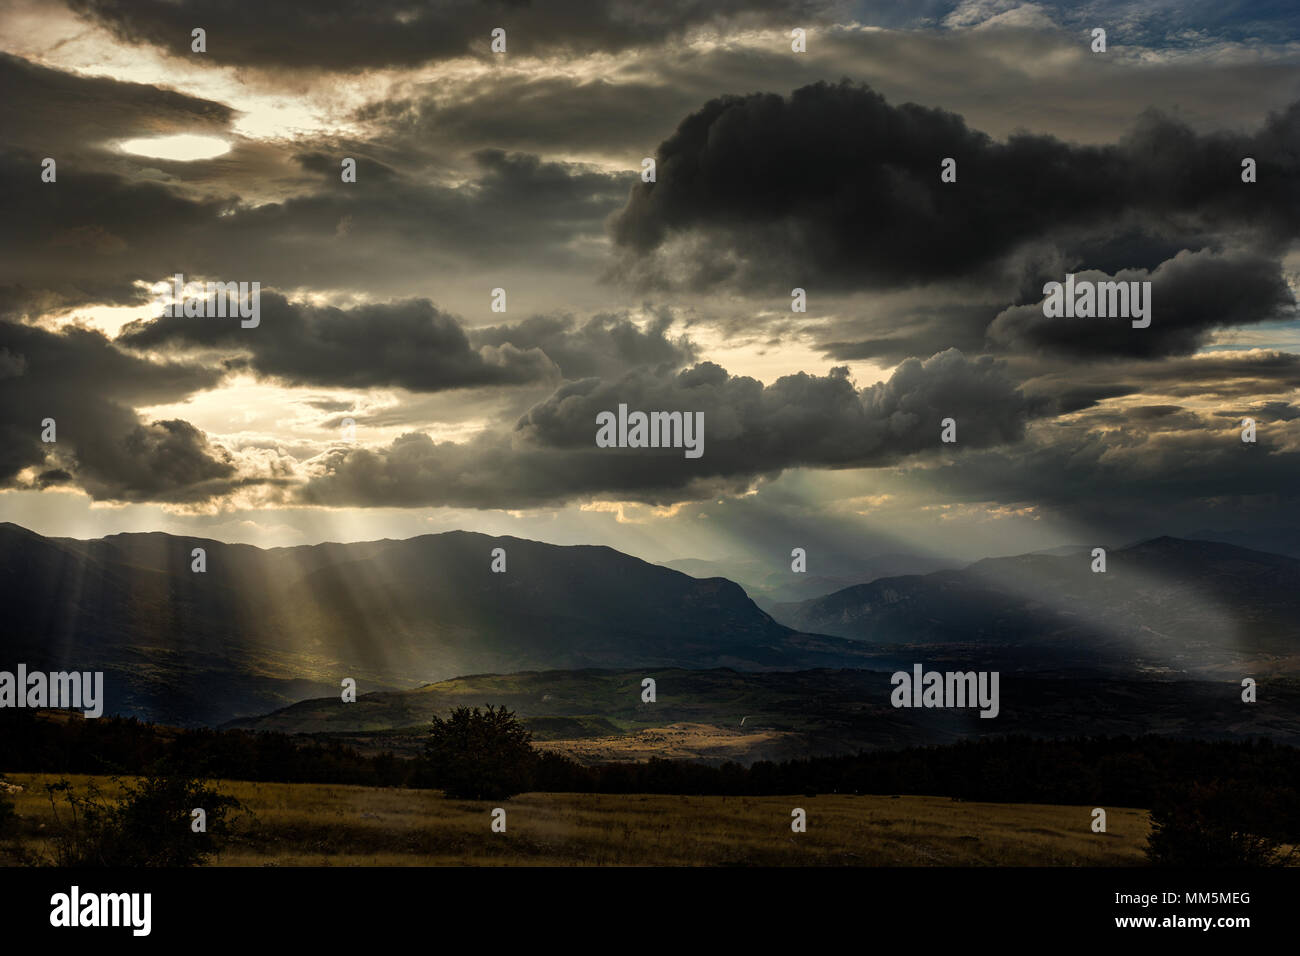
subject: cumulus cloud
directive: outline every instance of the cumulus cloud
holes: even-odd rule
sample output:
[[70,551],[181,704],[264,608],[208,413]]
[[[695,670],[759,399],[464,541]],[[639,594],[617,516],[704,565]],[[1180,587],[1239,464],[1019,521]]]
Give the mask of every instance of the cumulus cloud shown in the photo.
[[669,337],[674,318],[670,310],[660,308],[640,325],[627,314],[600,313],[580,323],[573,315],[538,315],[513,324],[466,329],[460,319],[421,299],[338,308],[291,301],[277,292],[263,292],[259,326],[245,330],[238,321],[172,316],[133,321],[124,326],[116,342],[136,351],[182,352],[211,360],[228,369],[245,368],[288,385],[313,385],[358,388],[392,385],[420,393],[462,388],[555,383],[559,378],[615,377],[632,369],[675,370],[694,358],[698,350],[686,337]]
[[1114,524],[1116,515],[1140,516],[1143,523],[1152,524],[1152,508],[1161,508],[1160,520],[1172,520],[1174,511],[1206,511],[1255,496],[1272,496],[1276,507],[1294,499],[1294,477],[1300,467],[1300,450],[1288,438],[1285,423],[1269,424],[1255,445],[1241,442],[1239,421],[1185,411],[1147,409],[1136,414],[1084,416],[1071,425],[1035,428],[1025,443],[1013,449],[977,450],[957,463],[943,463],[908,474],[915,486],[950,501],[984,501],[1004,504],[1033,503],[1067,513],[1084,524]]
[[[743,490],[756,478],[798,467],[846,468],[888,464],[921,453],[981,447],[1015,441],[1022,435],[1029,407],[1017,388],[988,356],[972,359],[953,350],[922,360],[904,362],[887,381],[858,390],[842,368],[820,377],[804,373],[783,377],[768,385],[705,362],[671,375],[638,370],[614,381],[588,379],[566,384],[525,414],[510,434],[486,433],[467,443],[436,442],[421,433],[406,434],[385,448],[333,449],[314,463],[315,477],[300,491],[304,501],[323,504],[418,505],[443,504],[470,507],[528,506],[594,497],[613,497],[661,503]],[[596,415],[621,405],[637,410],[704,412],[704,454],[687,460],[680,449],[596,449]],[[940,444],[941,419],[956,418],[959,446]]]
[[1134,329],[1127,318],[1045,316],[1041,303],[1016,306],[1001,312],[988,328],[989,338],[996,346],[1016,351],[1040,351],[1080,356],[1106,355],[1151,357],[1192,353],[1203,343],[1211,329],[1250,324],[1293,316],[1295,301],[1277,260],[1248,251],[1206,252],[1181,252],[1149,273],[1139,269],[1121,270],[1113,276],[1092,270],[1075,273],[1075,288],[1081,283],[1118,282],[1128,284],[1149,282],[1150,326]]
[[643,329],[626,314],[600,313],[580,323],[571,315],[534,316],[517,324],[480,328],[470,334],[475,344],[522,349],[539,349],[558,366],[565,378],[611,377],[633,368],[675,369],[694,358],[699,350],[686,337],[670,338],[667,332],[675,319],[669,309],[659,309]]
[[[0,322],[0,352],[10,373],[0,377],[0,484],[22,488],[26,469],[38,469],[36,484],[42,487],[75,482],[95,499],[193,501],[228,492],[242,483],[230,455],[187,422],[179,420],[143,421],[133,408],[173,401],[216,385],[222,373],[191,364],[149,361],[120,352],[100,333],[74,327],[57,332],[10,322]],[[56,442],[42,441],[43,420],[54,419]]]
[[[909,103],[894,105],[860,83],[806,85],[786,97],[770,93],[716,98],[686,118],[657,151],[657,182],[634,184],[624,209],[612,220],[613,239],[625,252],[620,275],[642,283],[763,290],[813,284],[832,289],[889,288],[970,276],[978,270],[992,270],[1027,242],[1058,244],[1068,257],[1120,228],[1157,236],[1174,226],[1178,235],[1218,228],[1245,232],[1274,244],[1300,235],[1300,177],[1292,144],[1300,126],[1300,102],[1252,134],[1198,134],[1172,118],[1150,113],[1116,145],[1074,145],[1050,136],[1018,134],[1001,143],[970,127],[957,114]],[[1243,190],[1241,158],[1252,157],[1267,174]],[[957,160],[957,182],[940,181],[940,160]]]
[[474,347],[458,319],[441,312],[427,299],[342,309],[292,302],[276,292],[262,293],[260,322],[255,328],[243,328],[237,319],[173,316],[133,322],[124,327],[117,341],[132,349],[197,348],[233,351],[247,356],[246,360],[225,359],[230,367],[246,366],[258,374],[291,385],[332,385],[342,387],[398,386],[419,392],[479,386],[521,384],[556,377],[555,366],[539,348],[519,349],[507,341]]

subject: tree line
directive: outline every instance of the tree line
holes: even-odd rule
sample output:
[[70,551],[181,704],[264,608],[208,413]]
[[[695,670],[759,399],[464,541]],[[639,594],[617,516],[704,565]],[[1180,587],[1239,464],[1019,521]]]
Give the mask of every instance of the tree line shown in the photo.
[[334,783],[438,789],[456,798],[500,800],[521,792],[717,795],[922,794],[977,801],[1143,808],[1153,810],[1153,850],[1167,845],[1172,859],[1189,862],[1263,862],[1276,858],[1279,844],[1300,844],[1300,749],[1266,740],[1218,742],[1156,736],[1043,739],[1020,736],[972,739],[947,745],[742,764],[652,758],[647,762],[583,765],[564,755],[535,748],[524,725],[508,710],[460,708],[429,726],[423,759],[400,758],[392,754],[366,755],[340,743],[266,732],[158,727],[132,718],[49,719],[18,710],[0,716],[0,770],[19,772],[149,775],[164,761],[175,772],[197,777],[273,782]]

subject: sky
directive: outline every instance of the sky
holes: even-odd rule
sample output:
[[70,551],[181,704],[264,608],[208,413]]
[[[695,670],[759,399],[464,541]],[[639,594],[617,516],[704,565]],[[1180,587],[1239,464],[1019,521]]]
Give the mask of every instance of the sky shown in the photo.
[[[44,534],[83,537],[156,530],[271,546],[404,537],[459,528],[567,544],[602,543],[651,560],[785,561],[803,546],[812,571],[849,557],[906,551],[967,559],[1073,544],[1119,545],[1159,534],[1300,526],[1300,247],[1300,14],[1292,3],[747,2],[230,3],[213,0],[2,0],[0,13],[0,517]],[[596,415],[619,408],[704,413],[704,453],[596,446]],[[1044,285],[1064,278],[1150,283],[1151,323],[1044,315]],[[260,321],[164,314],[172,275],[198,282],[260,282]],[[1241,441],[1243,417],[1256,421],[1256,441]],[[956,159],[956,182],[942,181],[943,159]],[[956,442],[940,441],[945,418],[955,420]]]

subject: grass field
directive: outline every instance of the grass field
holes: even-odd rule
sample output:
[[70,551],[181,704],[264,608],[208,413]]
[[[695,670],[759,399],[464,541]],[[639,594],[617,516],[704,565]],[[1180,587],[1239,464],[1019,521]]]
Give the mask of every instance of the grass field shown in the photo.
[[[237,836],[213,863],[226,866],[475,865],[774,865],[951,866],[1014,865],[1058,866],[1141,865],[1149,825],[1146,810],[1108,808],[1108,833],[1091,833],[1091,807],[977,803],[922,796],[721,797],[528,793],[506,802],[507,832],[490,832],[492,802],[450,801],[437,792],[352,786],[223,782],[219,789],[240,799],[253,815],[240,821]],[[15,795],[18,843],[27,853],[42,854],[57,826],[43,785],[62,778],[52,775],[10,774],[8,780],[25,788]],[[75,790],[95,779],[107,795],[115,792],[111,779],[69,776]],[[807,810],[807,833],[791,832],[791,809]],[[19,861],[12,847],[0,847],[0,860],[12,864]]]

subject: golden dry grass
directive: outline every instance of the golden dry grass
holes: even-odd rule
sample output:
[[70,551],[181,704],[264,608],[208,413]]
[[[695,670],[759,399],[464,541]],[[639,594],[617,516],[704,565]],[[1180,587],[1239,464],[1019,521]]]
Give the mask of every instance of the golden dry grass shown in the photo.
[[[490,832],[492,802],[446,800],[437,792],[335,785],[222,782],[219,789],[238,797],[255,816],[240,823],[238,836],[213,864],[230,866],[365,865],[1040,865],[1057,866],[1140,865],[1149,825],[1146,810],[1108,808],[1108,833],[1091,833],[1091,807],[974,803],[926,796],[706,797],[643,795],[524,794],[506,802],[507,833]],[[9,780],[26,788],[15,796],[20,844],[30,852],[41,852],[54,823],[43,786],[60,778],[52,775],[10,774]],[[807,810],[807,833],[791,833],[791,809]],[[68,778],[79,791],[93,778],[72,776]],[[106,793],[112,793],[111,780],[94,777]]]

